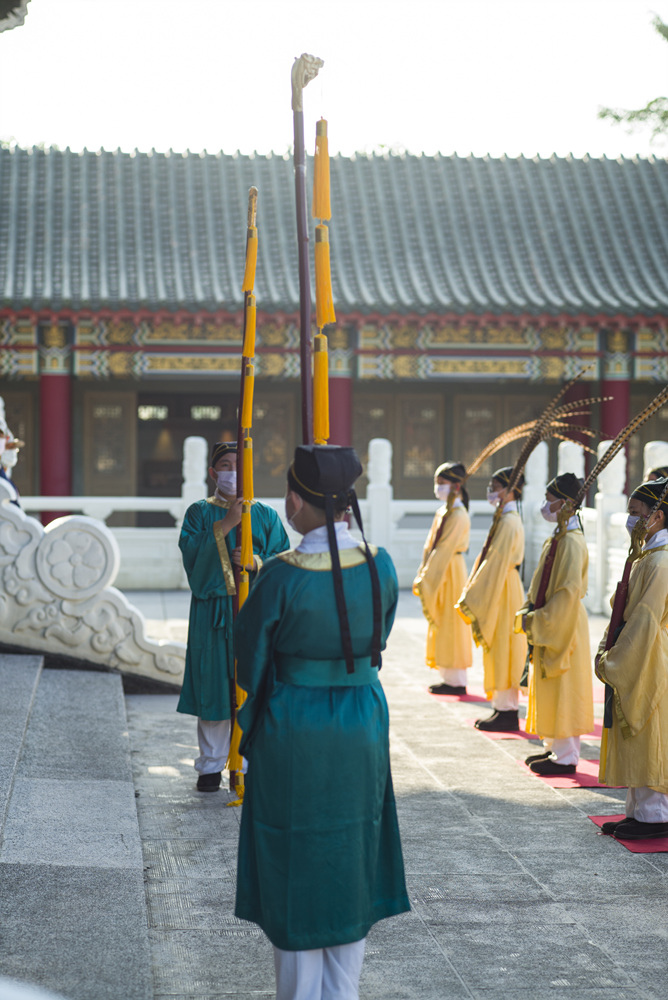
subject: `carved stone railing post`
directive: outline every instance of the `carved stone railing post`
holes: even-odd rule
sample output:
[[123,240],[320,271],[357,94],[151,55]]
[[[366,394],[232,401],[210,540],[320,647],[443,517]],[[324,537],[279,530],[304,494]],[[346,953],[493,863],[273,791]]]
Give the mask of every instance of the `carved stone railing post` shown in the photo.
[[208,454],[208,445],[205,438],[197,436],[192,436],[185,438],[183,452],[182,473],[183,479],[181,493],[183,504],[183,512],[176,527],[180,528],[186,509],[194,502],[206,498],[207,494]]
[[[656,440],[648,442],[645,446],[643,452],[643,480],[646,480],[649,472],[656,468],[663,467],[668,467],[668,442]],[[634,486],[639,484],[631,484]]]
[[558,447],[558,475],[570,472],[580,478],[584,478],[585,460],[584,461],[585,452],[577,443],[569,441],[561,441]]
[[389,549],[391,545],[392,531],[392,511],[393,489],[391,484],[392,462],[392,446],[389,440],[375,437],[369,442],[367,475],[369,481],[367,488],[368,518],[369,524],[364,528],[370,543]]
[[528,586],[539,560],[543,542],[551,532],[551,526],[540,516],[540,507],[545,497],[545,489],[548,477],[548,446],[546,442],[540,442],[530,455],[525,468],[525,482],[522,501],[525,533],[525,552],[524,585]]
[[[624,512],[626,508],[627,498],[624,492],[626,477],[626,457],[623,448],[602,472],[597,481],[598,491],[595,496],[595,504],[597,517],[596,530],[596,592],[599,612],[606,615],[609,611],[609,598],[615,587],[620,575],[619,567],[612,564],[610,557],[610,549],[623,547],[624,537],[619,535],[610,523],[612,514]],[[598,460],[604,455],[610,446],[610,441],[601,441],[598,447]]]

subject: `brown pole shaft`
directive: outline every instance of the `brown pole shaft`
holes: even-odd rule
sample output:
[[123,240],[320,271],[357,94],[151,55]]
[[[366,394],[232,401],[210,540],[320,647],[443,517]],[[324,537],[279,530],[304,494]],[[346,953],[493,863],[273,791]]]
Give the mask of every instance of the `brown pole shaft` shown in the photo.
[[298,264],[300,299],[300,347],[302,444],[313,444],[312,358],[311,335],[311,299],[308,222],[307,217],[306,184],[306,166],[303,112],[294,109],[294,153],[296,212],[298,243]]

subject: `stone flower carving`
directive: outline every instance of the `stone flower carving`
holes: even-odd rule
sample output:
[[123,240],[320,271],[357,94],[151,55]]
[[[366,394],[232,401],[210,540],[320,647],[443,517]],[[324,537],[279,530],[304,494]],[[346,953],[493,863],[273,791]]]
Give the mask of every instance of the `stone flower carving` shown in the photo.
[[53,576],[68,588],[87,588],[99,580],[106,567],[105,553],[100,543],[89,534],[71,530],[54,542],[47,556],[47,560]]

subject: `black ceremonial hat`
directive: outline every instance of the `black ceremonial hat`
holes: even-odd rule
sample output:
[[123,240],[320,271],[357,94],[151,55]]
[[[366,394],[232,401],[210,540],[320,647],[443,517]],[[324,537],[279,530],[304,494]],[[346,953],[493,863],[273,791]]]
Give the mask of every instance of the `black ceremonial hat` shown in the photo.
[[328,445],[303,445],[296,448],[293,462],[288,471],[288,486],[308,503],[325,510],[328,541],[332,564],[332,573],[335,597],[341,633],[342,646],[348,675],[355,670],[351,634],[344,592],[342,572],[334,526],[335,505],[341,510],[341,501],[350,504],[361,533],[371,580],[373,615],[371,646],[371,666],[380,666],[381,626],[382,613],[378,570],[364,535],[358,501],[353,486],[362,471],[362,466],[356,453],[352,447]]
[[[509,487],[510,482],[513,471],[513,467],[503,467],[494,472],[491,478],[497,480],[502,483],[504,487]],[[515,483],[514,488],[519,491],[522,487],[524,483],[524,476],[521,472]]]
[[212,446],[211,461],[211,468],[215,467],[216,463],[225,455],[231,452],[237,453],[237,441],[226,441],[224,442],[217,442]]
[[555,477],[547,484],[546,491],[559,499],[576,499],[583,485],[584,481],[576,476],[572,473],[564,473]]
[[462,463],[454,462],[445,462],[436,469],[434,474],[435,478],[440,477],[444,478],[455,483],[462,483],[466,478],[466,470]]
[[[668,485],[668,478],[661,478],[656,480],[646,482],[641,484],[632,492],[631,497],[641,501],[651,508],[655,506]],[[668,515],[668,495],[667,495],[658,508]]]
[[362,472],[362,467],[355,450],[351,447],[328,445],[303,445],[296,448],[293,462],[288,471],[288,480],[290,488],[313,506],[325,509],[327,495],[335,499],[345,499],[353,485]]

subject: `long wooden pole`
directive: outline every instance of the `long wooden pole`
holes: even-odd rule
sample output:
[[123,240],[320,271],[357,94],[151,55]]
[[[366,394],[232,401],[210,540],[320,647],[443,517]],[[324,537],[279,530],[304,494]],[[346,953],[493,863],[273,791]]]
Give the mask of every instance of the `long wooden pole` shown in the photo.
[[305,53],[295,60],[292,69],[292,102],[294,133],[294,155],[296,210],[300,299],[300,343],[302,444],[313,444],[312,354],[311,317],[311,296],[308,223],[306,191],[306,164],[303,111],[303,89],[317,74],[324,62],[320,59]]

